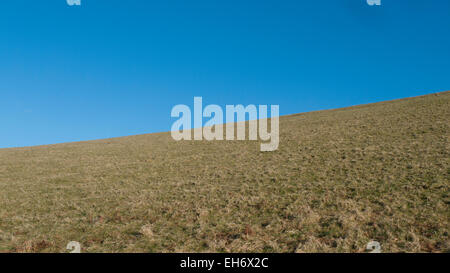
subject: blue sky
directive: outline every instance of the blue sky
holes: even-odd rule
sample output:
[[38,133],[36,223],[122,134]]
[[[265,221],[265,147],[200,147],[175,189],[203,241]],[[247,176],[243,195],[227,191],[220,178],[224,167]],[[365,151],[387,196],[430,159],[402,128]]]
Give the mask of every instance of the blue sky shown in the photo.
[[15,147],[104,138],[164,131],[169,131],[174,119],[170,117],[171,108],[177,104],[193,105],[193,96],[202,96],[204,104],[280,104],[280,115],[367,103],[426,94],[450,89],[450,0],[382,0],[382,6],[368,6],[365,0],[225,0],[174,0],[162,1],[140,0],[82,0],[82,6],[68,6],[65,0],[2,0],[0,10],[0,147]]

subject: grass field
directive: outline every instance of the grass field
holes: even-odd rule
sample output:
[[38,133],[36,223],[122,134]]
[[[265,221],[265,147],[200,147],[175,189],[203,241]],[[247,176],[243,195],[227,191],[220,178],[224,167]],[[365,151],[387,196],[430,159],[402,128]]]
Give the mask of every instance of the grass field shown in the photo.
[[69,241],[80,241],[83,252],[364,252],[367,243],[372,240],[380,241],[383,252],[449,252],[450,187],[449,147],[450,91],[426,96],[332,110],[280,117],[280,146],[276,152],[260,152],[260,141],[173,141],[169,132],[94,141],[22,148],[0,149],[0,252],[68,252],[65,248]]

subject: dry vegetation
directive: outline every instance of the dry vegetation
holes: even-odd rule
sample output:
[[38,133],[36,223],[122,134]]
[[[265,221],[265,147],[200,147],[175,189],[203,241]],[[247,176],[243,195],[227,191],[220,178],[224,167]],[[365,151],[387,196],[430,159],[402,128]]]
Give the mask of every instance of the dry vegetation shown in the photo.
[[26,148],[0,149],[0,252],[64,252],[68,241],[79,241],[83,252],[363,252],[370,239],[380,241],[383,252],[450,252],[449,227],[450,181],[449,148],[450,91],[421,97],[327,111],[314,112],[282,117],[279,151],[262,154],[259,150],[259,142],[247,141],[188,141],[174,142],[168,133],[153,134],[95,141]]

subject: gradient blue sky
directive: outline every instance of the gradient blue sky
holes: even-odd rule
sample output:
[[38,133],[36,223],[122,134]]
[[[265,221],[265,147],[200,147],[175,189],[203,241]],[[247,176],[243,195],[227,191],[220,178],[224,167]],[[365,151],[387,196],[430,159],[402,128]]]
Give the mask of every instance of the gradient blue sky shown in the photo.
[[143,0],[82,0],[81,7],[68,6],[65,0],[5,0],[0,5],[0,147],[12,147],[104,138],[170,130],[174,119],[170,117],[171,108],[177,104],[193,105],[193,96],[203,96],[203,104],[280,104],[280,115],[367,103],[419,95],[450,89],[450,0],[382,0],[382,7],[368,6],[365,0],[180,0],[157,1]]

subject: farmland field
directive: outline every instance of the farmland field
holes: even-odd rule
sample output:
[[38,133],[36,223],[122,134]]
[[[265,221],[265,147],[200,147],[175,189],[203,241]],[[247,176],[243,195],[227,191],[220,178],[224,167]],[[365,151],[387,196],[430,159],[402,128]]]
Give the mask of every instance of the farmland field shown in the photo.
[[68,241],[80,242],[83,252],[364,252],[368,241],[379,241],[383,252],[450,252],[449,226],[450,184],[449,147],[450,91],[425,96],[338,109],[284,116],[280,118],[280,148],[273,152],[260,152],[259,141],[174,141],[168,132],[93,141],[21,148],[0,149],[0,252],[65,252]]

